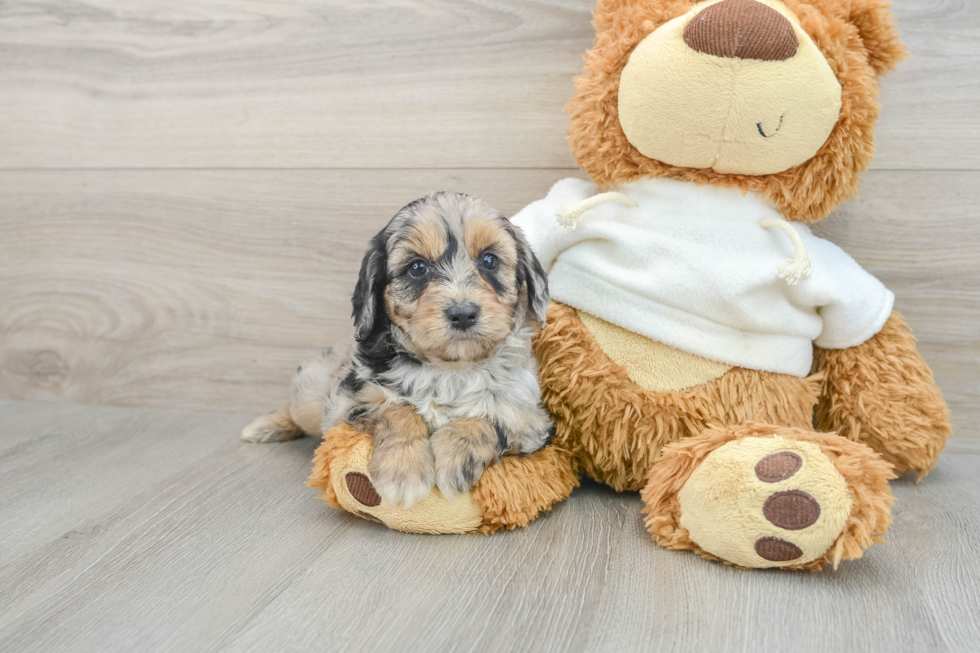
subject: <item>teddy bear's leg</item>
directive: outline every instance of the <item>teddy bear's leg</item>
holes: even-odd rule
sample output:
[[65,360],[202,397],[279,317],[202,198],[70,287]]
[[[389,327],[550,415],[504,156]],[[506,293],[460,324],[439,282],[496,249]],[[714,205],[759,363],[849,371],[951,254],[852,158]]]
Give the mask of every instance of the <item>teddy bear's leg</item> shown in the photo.
[[894,465],[897,473],[914,470],[923,475],[932,469],[951,432],[949,412],[931,371],[917,350],[914,335],[896,311],[877,335],[859,346],[840,350],[816,350],[815,368],[824,375],[821,394],[816,410],[818,426],[821,430],[834,431],[849,439],[865,443]]
[[369,436],[344,423],[328,431],[314,458],[314,468],[308,484],[321,490],[321,498],[332,507],[350,512],[363,518],[381,522],[395,530],[419,533],[457,533],[478,532],[486,534],[525,526],[540,514],[568,496],[579,483],[578,471],[569,452],[551,445],[525,457],[509,456],[489,466],[473,489],[450,500],[443,497],[437,488],[409,509],[388,505],[377,492],[371,480],[369,465],[373,444]]
[[887,482],[894,477],[891,466],[866,446],[835,435],[748,422],[736,427],[712,429],[666,447],[642,492],[646,526],[656,542],[668,548],[692,550],[705,557],[746,568],[776,567],[818,569],[841,560],[857,558],[874,542],[881,541],[891,521],[891,509],[894,499]]

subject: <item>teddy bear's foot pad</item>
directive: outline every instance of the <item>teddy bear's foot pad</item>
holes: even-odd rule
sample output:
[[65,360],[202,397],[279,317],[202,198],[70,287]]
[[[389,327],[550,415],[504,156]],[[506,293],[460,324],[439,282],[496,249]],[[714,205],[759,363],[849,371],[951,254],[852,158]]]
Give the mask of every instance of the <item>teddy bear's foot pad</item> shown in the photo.
[[523,527],[566,497],[578,484],[578,470],[569,451],[551,445],[524,457],[508,456],[489,466],[473,489],[450,500],[445,498],[436,486],[428,496],[408,508],[389,504],[378,491],[370,477],[369,463],[373,448],[371,437],[346,424],[341,424],[327,432],[314,457],[314,466],[308,484],[321,491],[321,498],[333,508],[344,510],[365,519],[380,522],[392,529],[415,533],[489,533]]
[[805,564],[824,556],[843,531],[851,510],[847,483],[827,456],[814,443],[773,437],[767,438],[745,438],[729,442],[709,454],[693,472],[679,493],[680,525],[688,531],[692,541],[705,551],[724,560],[741,566],[758,568]]
[[325,441],[318,453],[319,464],[311,480],[313,486],[324,490],[330,504],[365,519],[382,523],[391,528],[405,532],[424,533],[463,533],[476,531],[483,523],[483,511],[474,501],[471,494],[462,494],[451,500],[444,499],[437,487],[426,497],[409,508],[391,505],[383,499],[370,478],[369,461],[373,447],[370,438],[351,429],[337,429],[335,440]]

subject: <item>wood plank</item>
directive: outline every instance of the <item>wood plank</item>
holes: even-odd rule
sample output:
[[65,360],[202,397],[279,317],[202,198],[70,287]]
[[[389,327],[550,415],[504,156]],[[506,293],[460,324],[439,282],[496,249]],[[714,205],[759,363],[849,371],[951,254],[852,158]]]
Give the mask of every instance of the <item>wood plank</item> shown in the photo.
[[[0,356],[0,396],[121,405],[263,411],[286,399],[288,380],[297,364],[315,349],[350,335],[349,298],[365,243],[401,205],[427,191],[442,188],[464,190],[487,199],[509,214],[545,193],[552,182],[570,173],[563,170],[521,171],[468,170],[464,171],[175,171],[0,172]],[[843,247],[893,289],[952,407],[957,430],[965,433],[980,417],[980,337],[975,326],[980,316],[980,229],[974,210],[980,202],[980,173],[877,172],[869,174],[861,197],[815,229]]]
[[859,199],[845,204],[827,219],[813,226],[816,234],[837,243],[896,293],[896,309],[902,313],[917,336],[920,351],[932,368],[953,414],[954,436],[949,446],[956,450],[971,450],[965,441],[978,435],[973,426],[980,417],[980,292],[980,222],[975,218],[980,201],[980,178],[974,173],[924,173],[910,172],[879,172],[868,174]]
[[548,167],[572,165],[564,137],[566,119],[561,110],[572,91],[572,76],[592,38],[589,14],[593,0],[565,0],[529,3],[516,1],[386,0],[367,2],[311,1],[285,3],[173,1],[161,12],[152,1],[88,0],[67,6],[42,2],[19,3],[0,14],[0,167]]
[[[908,476],[892,484],[898,500],[889,540],[833,573],[744,572],[653,546],[642,527],[639,497],[588,484],[527,529],[494,536],[414,536],[396,533],[325,507],[303,483],[315,442],[311,439],[264,447],[236,442],[234,434],[246,417],[171,411],[0,402],[0,495],[17,495],[16,503],[0,502],[0,529],[17,524],[23,539],[18,549],[0,548],[0,651],[346,650],[595,651],[664,650],[795,651],[972,651],[979,636],[980,567],[973,552],[980,533],[978,456],[948,453],[921,486]],[[52,458],[43,443],[48,434],[60,433],[72,449]],[[70,501],[75,506],[69,520],[56,507]],[[23,448],[23,435],[33,432],[38,446]]]
[[349,298],[367,242],[403,204],[433,189],[466,189],[510,212],[541,195],[564,171],[276,172],[186,172],[7,172],[0,176],[0,395],[95,403],[259,410],[285,399],[288,381],[297,364],[316,349],[351,335]]
[[[589,16],[594,0],[550,0],[532,3],[515,0],[391,0],[276,3],[174,0],[163,10],[149,0],[83,0],[72,4],[26,1],[0,6],[0,167],[9,168],[311,168],[387,167],[410,168],[571,167],[563,109],[593,37]],[[980,35],[980,4],[958,0],[896,0],[894,4],[913,58],[886,80],[883,100],[885,111],[878,134],[878,169],[977,169],[980,164],[980,114],[972,109],[980,98],[980,52],[973,46]]]

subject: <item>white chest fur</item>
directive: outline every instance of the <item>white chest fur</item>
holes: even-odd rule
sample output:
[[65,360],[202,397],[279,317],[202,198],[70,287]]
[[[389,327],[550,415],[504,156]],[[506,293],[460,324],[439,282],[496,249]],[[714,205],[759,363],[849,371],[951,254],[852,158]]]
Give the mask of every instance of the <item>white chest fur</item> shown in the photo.
[[517,430],[526,422],[526,412],[540,405],[540,390],[538,382],[536,362],[531,352],[529,334],[519,333],[511,336],[492,359],[478,365],[464,369],[454,369],[427,364],[398,371],[398,382],[404,392],[400,399],[411,403],[433,431],[456,419],[465,418],[487,419]]

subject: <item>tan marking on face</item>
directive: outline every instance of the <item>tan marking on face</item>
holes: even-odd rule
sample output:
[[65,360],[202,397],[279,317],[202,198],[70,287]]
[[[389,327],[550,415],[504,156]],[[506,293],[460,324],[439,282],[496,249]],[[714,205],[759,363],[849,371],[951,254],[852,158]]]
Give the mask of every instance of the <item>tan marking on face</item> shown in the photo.
[[404,327],[408,321],[413,317],[417,302],[400,301],[395,297],[390,284],[385,290],[384,294],[386,307],[386,311],[390,320],[399,327]]
[[[468,287],[462,290],[438,283],[430,284],[414,305],[414,310],[411,318],[403,319],[400,325],[407,340],[407,344],[414,354],[424,360],[437,363],[457,363],[481,361],[491,357],[503,340],[511,333],[512,325],[513,307],[503,303],[486,282],[480,279],[476,287]],[[482,309],[478,324],[465,333],[454,331],[444,313],[450,305],[457,302],[474,302]]]
[[480,330],[480,335],[489,339],[503,339],[510,333],[512,326],[511,322],[513,317],[517,295],[513,283],[505,285],[506,292],[498,294],[486,280],[480,277],[478,281],[480,288],[473,289],[470,294],[474,302],[481,306],[481,321],[477,328]]
[[501,268],[512,270],[516,268],[517,260],[517,250],[515,241],[503,226],[499,220],[478,219],[467,221],[465,225],[465,245],[470,258],[476,261],[482,252],[489,250],[500,259]]
[[475,260],[484,250],[501,248],[501,244],[510,240],[505,231],[493,220],[486,220],[480,219],[468,221],[465,225],[465,243],[467,251],[471,258]]
[[431,218],[419,218],[405,228],[404,232],[390,255],[389,268],[399,268],[416,258],[421,258],[431,262],[436,260],[442,255],[446,248],[447,242],[444,226],[438,221]]
[[[471,216],[465,206],[462,215],[440,206],[426,206],[394,236],[395,244],[389,254],[388,272],[391,277],[384,296],[388,317],[404,334],[406,345],[413,354],[423,360],[440,363],[471,363],[489,358],[514,328],[513,319],[519,300],[517,281],[517,244],[497,214],[487,210]],[[480,317],[476,325],[466,332],[454,330],[446,316],[446,310],[455,303],[473,303],[480,307]],[[420,295],[404,277],[406,267],[416,258],[424,258],[430,265],[430,274]],[[479,256],[488,250],[498,257],[499,266],[492,274],[499,291],[481,274]],[[451,257],[446,257],[450,237],[447,228],[460,247]]]

